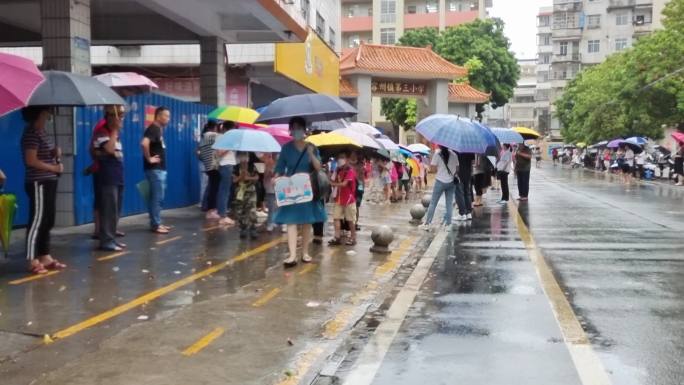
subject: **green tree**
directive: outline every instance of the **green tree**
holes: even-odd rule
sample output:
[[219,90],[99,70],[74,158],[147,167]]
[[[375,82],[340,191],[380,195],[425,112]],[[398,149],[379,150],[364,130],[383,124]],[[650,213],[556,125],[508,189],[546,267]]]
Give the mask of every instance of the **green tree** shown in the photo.
[[469,73],[468,79],[473,86],[491,93],[491,105],[495,108],[502,106],[513,96],[513,91],[519,78],[520,69],[514,55],[509,51],[510,42],[503,32],[504,22],[499,19],[493,19],[479,20],[446,29],[441,35],[437,45],[436,50],[441,56],[453,63],[463,66],[476,60],[486,64]]
[[392,124],[395,129],[399,127],[410,128],[414,127],[417,122],[417,104],[415,99],[381,98],[381,112]]
[[427,27],[422,28],[407,30],[399,39],[397,44],[402,46],[421,47],[425,48],[429,46],[435,48],[440,40],[440,34],[437,28]]
[[664,10],[664,28],[638,40],[632,48],[611,56],[603,63],[583,71],[565,87],[563,96],[556,101],[557,116],[563,126],[562,133],[566,141],[595,141],[622,136],[641,135],[657,139],[663,136],[662,125],[681,125],[684,120],[684,36],[684,0],[672,0]]

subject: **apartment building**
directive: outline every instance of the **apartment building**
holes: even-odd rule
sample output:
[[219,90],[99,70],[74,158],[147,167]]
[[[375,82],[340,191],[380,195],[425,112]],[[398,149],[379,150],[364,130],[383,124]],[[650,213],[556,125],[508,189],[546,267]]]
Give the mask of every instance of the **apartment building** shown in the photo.
[[390,45],[395,43],[406,30],[424,27],[435,27],[441,30],[477,19],[487,17],[487,9],[492,6],[492,0],[342,0],[342,20],[341,24],[343,52],[359,46],[361,42]]
[[667,0],[554,0],[552,8],[541,8],[538,17],[538,62],[537,75],[543,80],[548,77],[548,81],[538,82],[536,98],[539,103],[538,116],[544,116],[546,94],[548,93],[549,127],[552,137],[560,138],[560,125],[558,119],[554,117],[554,108],[553,103],[562,93],[563,89],[583,68],[603,62],[609,55],[629,48],[635,40],[661,27],[662,12]]

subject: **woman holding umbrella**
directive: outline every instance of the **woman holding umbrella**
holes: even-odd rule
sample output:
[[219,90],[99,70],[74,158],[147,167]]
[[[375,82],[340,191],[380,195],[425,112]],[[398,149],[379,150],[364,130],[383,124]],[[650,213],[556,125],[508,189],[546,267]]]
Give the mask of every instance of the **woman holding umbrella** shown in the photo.
[[50,233],[55,221],[58,176],[64,171],[63,166],[60,161],[61,151],[54,143],[46,132],[46,125],[51,116],[50,109],[46,107],[27,107],[22,110],[22,115],[27,124],[21,142],[22,150],[26,169],[25,188],[29,198],[29,220],[27,234],[27,257],[30,271],[35,274],[45,274],[50,270],[63,269],[67,266],[54,259],[50,254]]
[[[303,254],[301,262],[310,263],[312,259],[308,252],[312,237],[312,223],[325,222],[327,218],[324,206],[322,201],[315,199],[309,202],[280,207],[275,216],[275,223],[287,225],[289,256],[283,261],[286,267],[297,265],[297,248],[298,228],[301,229]],[[275,168],[276,176],[290,176],[297,173],[309,173],[313,170],[318,171],[322,168],[319,153],[315,146],[306,142],[306,121],[300,117],[292,117],[289,123],[289,127],[293,140],[283,146]]]

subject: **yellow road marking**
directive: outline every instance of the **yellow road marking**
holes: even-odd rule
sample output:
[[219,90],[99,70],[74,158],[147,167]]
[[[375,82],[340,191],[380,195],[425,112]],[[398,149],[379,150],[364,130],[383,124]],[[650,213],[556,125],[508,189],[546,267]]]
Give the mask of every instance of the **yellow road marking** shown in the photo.
[[285,238],[279,238],[247,251],[229,260],[213,266],[143,295],[138,297],[127,303],[123,304],[78,323],[57,332],[52,335],[52,339],[62,339],[73,335],[79,332],[117,316],[128,311],[176,290],[195,281],[213,274],[221,270],[230,265],[266,251],[271,248],[276,246],[282,242]]
[[590,342],[570,304],[554,275],[544,256],[541,252],[527,226],[518,211],[517,205],[509,201],[509,207],[514,216],[518,231],[527,250],[531,261],[535,267],[543,289],[549,301],[569,352],[581,381],[585,385],[610,385],[612,381],[592,347]]
[[8,282],[8,284],[13,285],[17,285],[32,281],[38,280],[46,277],[54,275],[59,273],[61,271],[51,271],[45,274],[35,275],[34,275],[20,279],[15,280]]
[[308,264],[300,270],[297,274],[300,276],[302,276],[316,269],[317,265],[312,263],[311,263],[309,264]]
[[197,353],[206,347],[211,343],[218,338],[223,334],[225,330],[220,327],[218,327],[206,335],[201,338],[182,352],[183,355],[187,356],[191,356]]
[[315,362],[324,352],[323,348],[319,347],[316,347],[305,352],[297,359],[294,370],[286,372],[286,378],[276,384],[278,385],[297,385],[303,378]]
[[131,253],[127,251],[121,251],[123,252],[119,252],[111,254],[98,258],[97,257],[97,261],[105,261],[120,257]]
[[178,240],[182,238],[182,236],[177,236],[168,239],[156,242],[156,245],[161,245]]
[[260,298],[251,305],[254,307],[260,307],[264,305],[279,294],[282,290],[279,288],[274,288],[260,297]]

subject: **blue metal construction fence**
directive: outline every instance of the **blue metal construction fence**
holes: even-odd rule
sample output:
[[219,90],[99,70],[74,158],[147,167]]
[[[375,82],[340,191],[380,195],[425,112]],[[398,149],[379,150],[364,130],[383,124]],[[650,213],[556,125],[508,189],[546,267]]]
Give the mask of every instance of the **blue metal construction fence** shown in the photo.
[[[146,206],[136,189],[136,184],[144,178],[140,143],[145,126],[153,117],[154,108],[162,105],[171,109],[171,122],[164,132],[167,155],[168,185],[164,208],[184,207],[196,203],[199,199],[199,177],[195,152],[201,129],[212,107],[184,101],[154,93],[147,93],[125,98],[130,107],[123,124],[122,143],[124,152],[125,186],[123,209],[123,216],[140,213],[146,211]],[[75,224],[84,224],[92,221],[93,196],[92,177],[83,175],[83,170],[90,165],[91,159],[88,150],[92,129],[103,116],[101,107],[76,108],[74,135],[74,144],[75,150],[73,183]],[[27,224],[28,217],[28,206],[23,188],[24,168],[21,158],[20,140],[24,123],[18,111],[0,119],[0,168],[8,175],[8,182],[4,191],[16,193],[19,198],[19,209],[15,225]]]

